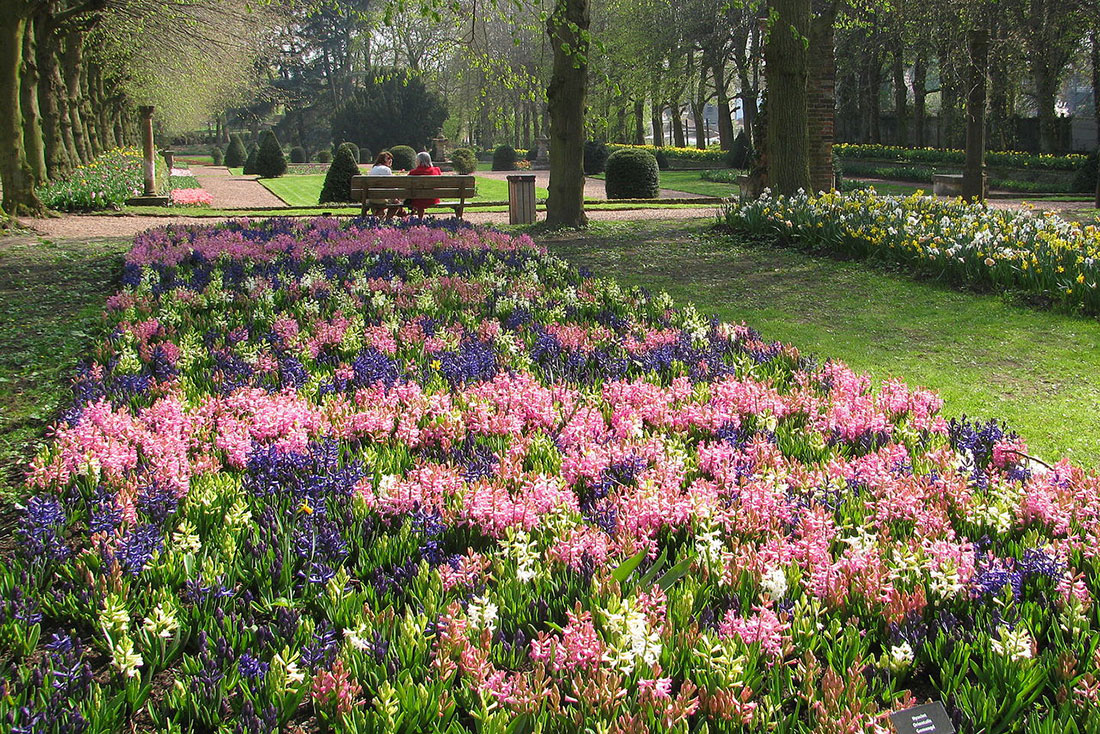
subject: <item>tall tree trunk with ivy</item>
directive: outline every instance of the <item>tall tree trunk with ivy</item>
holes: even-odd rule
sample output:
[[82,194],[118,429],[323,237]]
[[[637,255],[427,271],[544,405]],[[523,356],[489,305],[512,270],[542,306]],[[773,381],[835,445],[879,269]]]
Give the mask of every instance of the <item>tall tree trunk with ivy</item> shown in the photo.
[[3,188],[3,211],[12,216],[42,214],[44,208],[35,191],[34,176],[25,152],[21,94],[22,58],[27,21],[31,9],[22,0],[0,0],[0,178]]
[[548,100],[550,123],[550,179],[547,206],[547,223],[551,226],[583,227],[588,223],[583,204],[584,188],[583,153],[585,138],[584,124],[587,88],[590,14],[588,0],[557,0],[553,12],[547,22],[547,30],[553,51],[552,73],[548,89]]
[[33,16],[27,20],[23,40],[22,72],[20,86],[22,120],[23,124],[25,153],[36,186],[42,186],[47,181],[47,171],[38,93],[40,76],[37,61],[35,23]]
[[775,193],[791,195],[800,190],[811,190],[809,164],[808,115],[808,60],[807,47],[809,42],[812,0],[769,0],[771,24],[765,48],[767,95],[767,122],[768,182]]
[[973,29],[968,32],[968,43],[969,57],[965,164],[962,185],[962,198],[972,201],[984,201],[987,86],[989,33],[984,29]]

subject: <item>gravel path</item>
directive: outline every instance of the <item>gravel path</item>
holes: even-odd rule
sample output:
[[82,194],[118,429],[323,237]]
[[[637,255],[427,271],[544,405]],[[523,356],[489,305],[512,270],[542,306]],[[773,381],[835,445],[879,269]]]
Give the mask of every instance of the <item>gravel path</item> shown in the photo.
[[202,187],[212,195],[214,208],[228,209],[262,207],[277,207],[286,206],[283,201],[257,182],[257,176],[236,176],[231,174],[228,168],[220,166],[192,166],[191,171]]

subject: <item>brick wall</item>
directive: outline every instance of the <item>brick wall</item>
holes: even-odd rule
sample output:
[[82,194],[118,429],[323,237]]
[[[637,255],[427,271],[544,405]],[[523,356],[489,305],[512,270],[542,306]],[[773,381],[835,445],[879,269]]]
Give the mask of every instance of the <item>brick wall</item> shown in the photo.
[[832,149],[835,138],[835,63],[833,23],[815,23],[810,41],[808,79],[808,110],[810,177],[814,192],[832,190],[836,184],[832,162]]

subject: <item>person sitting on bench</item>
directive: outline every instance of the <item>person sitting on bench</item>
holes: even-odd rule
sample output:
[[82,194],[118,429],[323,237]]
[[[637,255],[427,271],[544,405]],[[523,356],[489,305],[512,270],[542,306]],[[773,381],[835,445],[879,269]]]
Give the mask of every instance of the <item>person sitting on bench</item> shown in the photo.
[[[408,176],[419,175],[430,175],[437,176],[442,175],[441,169],[433,165],[431,157],[428,152],[421,152],[417,154],[417,166],[408,172]],[[411,199],[404,202],[416,216],[420,218],[424,217],[425,209],[440,203],[440,199]]]
[[[395,199],[374,199],[370,201],[372,214],[377,217],[383,217],[387,220],[403,213],[400,200]],[[393,175],[391,167],[393,162],[393,155],[387,151],[382,151],[377,157],[373,167],[369,170],[369,175],[376,176],[388,176]]]

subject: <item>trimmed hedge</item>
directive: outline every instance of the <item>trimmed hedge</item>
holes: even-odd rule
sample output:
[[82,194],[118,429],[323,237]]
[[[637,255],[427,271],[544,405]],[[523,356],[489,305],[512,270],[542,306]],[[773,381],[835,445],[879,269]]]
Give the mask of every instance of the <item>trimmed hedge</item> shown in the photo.
[[353,157],[354,162],[357,164],[363,162],[360,149],[356,143],[350,142],[345,142],[338,146],[337,145],[333,153],[334,158],[340,147],[347,146]]
[[[899,162],[961,165],[965,163],[965,151],[955,149],[907,148],[896,146],[849,144],[842,143],[834,146],[835,152],[843,159],[872,159],[893,160]],[[1086,163],[1087,156],[1079,154],[1059,156],[1012,151],[989,151],[986,155],[986,165],[1019,168],[1028,168],[1052,170],[1075,171]]]
[[405,145],[398,145],[388,149],[393,157],[392,170],[411,170],[416,167],[416,152],[411,146]]
[[630,150],[625,149],[616,151],[608,157],[605,174],[605,191],[608,199],[656,199],[659,194],[659,170],[656,156],[651,151],[638,149]]
[[224,154],[221,148],[215,145],[211,152],[211,156],[213,165],[218,166],[223,166]]
[[645,150],[655,155],[659,149],[670,159],[687,160],[725,165],[728,152],[720,150],[701,150],[697,148],[687,147],[682,148],[667,146],[660,148],[650,145],[641,146],[617,144],[608,144],[608,149],[613,152],[619,150]]
[[328,150],[320,150],[316,155],[316,162],[323,164],[331,163],[333,158],[332,152]]
[[458,148],[451,153],[451,162],[455,172],[462,175],[468,175],[476,172],[478,160],[475,153],[471,149],[465,148]]
[[304,148],[300,146],[295,146],[290,150],[289,157],[291,163],[300,164],[308,162],[308,156]]
[[516,169],[517,153],[513,147],[506,145],[500,145],[494,151],[492,161],[492,171],[511,171]]

